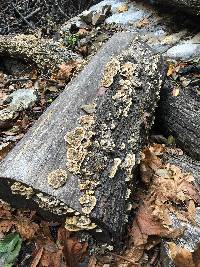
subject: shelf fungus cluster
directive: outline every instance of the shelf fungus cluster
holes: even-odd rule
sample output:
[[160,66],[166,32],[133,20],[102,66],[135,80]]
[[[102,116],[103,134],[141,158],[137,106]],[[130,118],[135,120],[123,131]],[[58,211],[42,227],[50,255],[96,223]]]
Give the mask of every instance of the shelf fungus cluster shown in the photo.
[[48,194],[39,193],[36,191],[31,187],[29,187],[19,182],[14,182],[11,186],[11,188],[12,194],[24,196],[27,200],[30,199],[37,203],[38,207],[51,212],[57,215],[60,215],[67,214],[67,216],[71,215],[72,214],[77,214],[77,212],[73,209],[69,207],[63,202],[59,200],[55,197],[47,195]]
[[[103,201],[101,205],[109,204],[111,197],[115,195],[115,189],[121,186],[122,201],[126,211],[121,213],[122,221],[127,222],[127,213],[131,208],[129,199],[131,192],[131,182],[136,165],[140,162],[140,155],[141,149],[145,142],[148,131],[154,118],[150,116],[149,121],[144,121],[144,113],[153,112],[156,105],[156,101],[151,103],[152,94],[154,94],[153,98],[157,97],[160,85],[161,75],[159,74],[158,65],[160,57],[155,55],[150,54],[151,59],[146,60],[145,53],[148,53],[148,49],[139,51],[143,55],[142,62],[138,62],[135,57],[136,52],[133,45],[120,55],[111,59],[106,66],[104,70],[104,74],[99,87],[106,88],[105,93],[97,96],[95,100],[96,106],[95,111],[92,104],[86,105],[84,109],[87,115],[81,117],[79,121],[80,125],[66,134],[65,139],[67,143],[67,166],[68,170],[79,177],[82,195],[79,200],[81,205],[83,214],[77,217],[71,217],[66,220],[67,228],[75,229],[82,228],[84,229],[92,227],[90,220],[92,211],[97,210],[101,204],[96,205],[97,201]],[[84,217],[84,227],[79,225],[80,216]],[[103,200],[101,199],[101,195],[109,195]],[[107,223],[103,213],[102,220]],[[143,82],[141,77],[145,76]],[[103,190],[108,190],[108,194]]]
[[47,179],[48,183],[52,188],[57,189],[61,187],[66,183],[67,179],[67,173],[66,171],[61,169],[58,169],[53,171],[48,175]]
[[[85,105],[81,108],[87,113],[87,115],[81,116],[79,120],[79,126],[69,132],[65,136],[65,140],[67,144],[67,170],[76,175],[81,176],[83,171],[81,168],[84,161],[89,152],[88,153],[88,149],[92,143],[92,139],[95,135],[94,131],[94,125],[95,123],[94,116],[96,104],[92,103],[91,104]],[[95,187],[99,184],[91,179],[85,180],[80,180],[80,189],[83,194],[82,195],[79,200],[82,208],[82,215],[72,216],[66,218],[66,229],[73,231],[77,231],[83,229],[92,229],[96,227],[96,224],[92,223],[89,217],[89,215],[94,208],[97,201],[95,195]],[[89,171],[88,175],[90,176],[91,172]]]
[[13,194],[18,194],[26,197],[26,199],[30,199],[34,193],[33,189],[30,187],[26,186],[19,182],[14,182],[11,186],[11,190]]

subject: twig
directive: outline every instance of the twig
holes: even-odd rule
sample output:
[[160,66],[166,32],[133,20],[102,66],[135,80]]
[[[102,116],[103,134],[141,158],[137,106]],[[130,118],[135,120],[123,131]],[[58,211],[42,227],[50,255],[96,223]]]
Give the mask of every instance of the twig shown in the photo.
[[57,0],[55,0],[55,2],[61,14],[68,19],[69,19],[69,16],[66,15],[59,5]]
[[35,29],[28,21],[19,11],[13,3],[11,3],[12,6],[17,13],[21,18],[30,28]]
[[6,86],[11,83],[21,82],[25,82],[29,80],[35,81],[34,80],[36,79],[26,78],[17,78],[19,79],[15,78],[17,79],[11,79],[6,82],[5,85]]
[[132,263],[133,265],[133,266],[137,267],[141,267],[142,266],[138,263],[136,263],[130,259],[127,258],[114,253],[110,253],[112,256],[117,257],[128,262]]
[[41,10],[41,9],[39,6],[38,8],[25,17],[24,17],[26,20],[30,18]]

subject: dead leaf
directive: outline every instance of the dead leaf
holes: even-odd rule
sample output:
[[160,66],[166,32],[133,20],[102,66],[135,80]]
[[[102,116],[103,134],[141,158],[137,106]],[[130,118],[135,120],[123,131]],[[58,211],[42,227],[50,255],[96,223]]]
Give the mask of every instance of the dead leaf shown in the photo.
[[91,256],[89,260],[88,267],[96,267],[97,261],[96,257],[95,256]]
[[151,208],[144,205],[140,207],[140,208],[137,215],[137,222],[140,230],[142,234],[149,235],[166,236],[168,233],[168,229],[164,227],[162,221],[160,221],[153,216],[153,211]]
[[78,48],[78,52],[82,54],[84,56],[86,56],[88,53],[88,47],[86,46],[82,46]]
[[6,156],[13,146],[14,145],[10,142],[5,142],[7,143],[2,143],[0,146],[0,160],[1,160]]
[[59,250],[54,253],[50,253],[49,251],[44,250],[41,258],[40,262],[43,267],[63,267],[62,254],[62,250]]
[[195,221],[196,209],[195,204],[193,200],[191,200],[189,201],[188,210],[188,219],[192,221]]
[[77,263],[82,260],[87,254],[88,244],[86,243],[81,243],[75,238],[70,238],[69,235],[69,231],[61,227],[58,232],[58,243],[62,246],[63,254],[65,258],[66,263],[71,267],[75,267],[79,264]]
[[39,263],[43,253],[44,248],[42,247],[38,249],[33,257],[33,259],[30,267],[37,267]]
[[136,23],[136,27],[138,28],[142,28],[148,25],[149,25],[150,22],[149,21],[147,17],[145,17],[141,19]]
[[171,256],[174,261],[175,267],[195,267],[195,265],[193,261],[192,254],[191,252],[183,248],[178,246],[174,243],[172,242],[170,242],[168,243],[169,247]]
[[175,65],[171,63],[170,65],[169,63],[167,74],[167,76],[171,76],[173,74],[175,66],[173,66]]
[[15,224],[16,229],[24,240],[30,239],[34,238],[36,232],[37,232],[39,228],[38,224],[35,223],[30,221],[30,219],[25,218],[21,218],[17,220]]
[[84,37],[88,34],[88,30],[87,30],[83,28],[79,29],[79,31],[77,32],[77,36],[78,35],[82,37]]
[[78,64],[74,61],[71,61],[71,62],[64,64],[64,63],[60,65],[59,70],[57,77],[58,79],[62,80],[66,80],[70,78],[74,71],[77,65]]
[[200,267],[200,241],[199,244],[197,246],[196,250],[192,253],[193,255],[193,260],[195,264],[195,267]]
[[14,221],[10,220],[1,220],[0,223],[0,233],[5,233],[9,232],[11,228],[14,224]]
[[172,96],[177,97],[179,95],[180,91],[181,90],[177,87],[175,87],[174,89],[173,87]]
[[117,7],[117,11],[118,13],[122,13],[128,11],[128,5],[124,4],[121,5]]
[[0,199],[0,218],[5,219],[11,219],[12,217],[11,210],[12,212],[12,210],[9,204]]
[[139,247],[143,247],[144,249],[144,246],[147,242],[148,235],[142,233],[142,232],[137,221],[137,220],[136,218],[133,222],[133,223],[130,234],[132,238],[134,245],[134,246]]

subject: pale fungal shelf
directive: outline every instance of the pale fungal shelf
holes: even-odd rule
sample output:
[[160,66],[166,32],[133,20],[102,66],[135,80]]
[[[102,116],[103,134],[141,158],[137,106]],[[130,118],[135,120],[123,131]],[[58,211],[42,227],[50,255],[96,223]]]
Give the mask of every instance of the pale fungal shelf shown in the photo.
[[[153,85],[159,90],[161,83],[161,77],[157,69],[160,57],[156,55],[151,55],[151,65],[146,64],[144,56],[142,64],[137,64],[134,57],[135,53],[133,45],[119,56],[111,58],[105,68],[99,91],[102,92],[96,98],[94,102],[83,106],[82,108],[88,115],[82,116],[79,120],[80,125],[68,132],[65,137],[67,145],[67,169],[73,174],[79,176],[79,184],[82,195],[79,200],[82,208],[82,215],[74,216],[66,219],[66,228],[76,232],[79,229],[89,229],[93,228],[91,221],[92,215],[100,207],[97,204],[99,192],[103,189],[102,184],[110,183],[108,190],[110,190],[110,195],[108,198],[112,197],[113,191],[120,176],[121,182],[126,190],[122,192],[127,211],[130,211],[131,207],[129,200],[131,192],[130,186],[135,166],[140,162],[140,151],[144,143],[140,138],[141,132],[148,132],[152,122],[148,117],[152,116],[145,110],[145,102],[153,89]],[[145,88],[140,78],[140,74],[146,70],[149,76],[148,82]],[[121,215],[123,221],[127,223],[127,213]],[[84,218],[84,224],[79,224],[80,218]],[[136,115],[134,119],[132,113],[136,107]],[[158,95],[156,91],[155,97],[158,99]],[[155,107],[155,102],[150,109]],[[140,53],[144,54],[148,51],[144,51]],[[125,135],[123,137],[123,131],[125,131]],[[129,122],[130,126],[126,127]]]
[[65,170],[59,169],[57,170],[56,170],[50,173],[47,178],[48,183],[52,188],[57,189],[65,184],[67,180],[67,172]]

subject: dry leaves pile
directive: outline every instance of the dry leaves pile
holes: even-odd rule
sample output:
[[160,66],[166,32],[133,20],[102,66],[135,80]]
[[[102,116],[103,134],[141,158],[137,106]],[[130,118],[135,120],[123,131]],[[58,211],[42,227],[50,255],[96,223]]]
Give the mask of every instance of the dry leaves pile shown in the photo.
[[[11,231],[17,231],[23,239],[23,244],[21,253],[24,253],[23,250],[27,250],[26,247],[30,242],[35,245],[33,251],[27,251],[25,257],[27,257],[28,263],[26,266],[37,267],[37,266],[44,267],[77,267],[79,262],[87,255],[87,251],[88,247],[87,243],[81,243],[75,238],[71,237],[69,232],[63,227],[57,224],[53,223],[49,223],[45,221],[41,221],[36,215],[35,212],[15,210],[10,208],[8,204],[4,202],[0,202],[0,235],[6,234]],[[56,236],[53,236],[51,230],[52,226],[57,227]]]
[[[130,249],[126,251],[124,255],[126,258],[134,260],[138,265],[136,266],[141,266],[139,263],[143,262],[144,258],[145,252],[156,246],[160,242],[160,238],[165,237],[175,239],[183,233],[181,229],[174,229],[171,223],[170,214],[175,214],[177,218],[183,221],[194,222],[195,212],[195,205],[200,204],[200,195],[193,183],[194,179],[190,174],[182,172],[180,168],[171,164],[162,162],[162,154],[166,152],[167,148],[163,145],[158,145],[158,144],[144,149],[142,157],[143,157],[140,168],[141,168],[141,175],[143,182],[149,186],[148,194],[142,196],[140,205],[132,226],[130,233],[131,238],[130,245]],[[173,257],[177,267],[188,266],[200,266],[195,264],[191,265],[181,265],[180,262],[188,262],[192,260],[192,255],[189,251],[179,248],[173,243],[170,244],[173,246]],[[121,261],[118,266],[122,267],[131,266],[129,262]],[[157,266],[155,261],[153,266]]]

